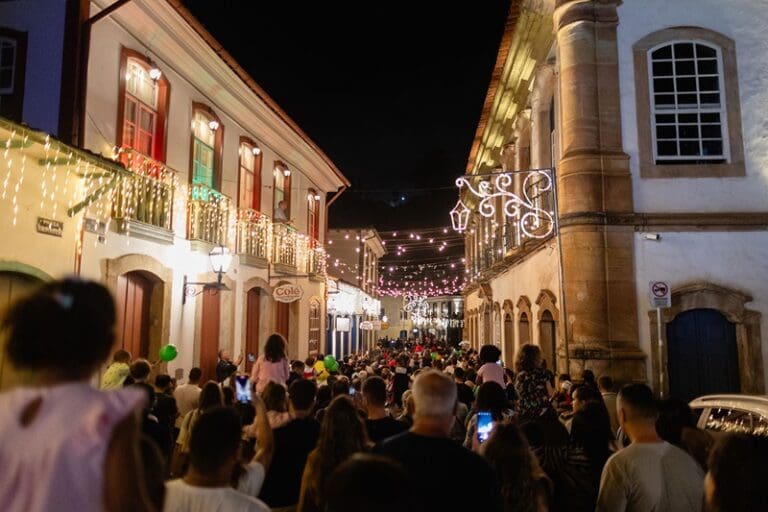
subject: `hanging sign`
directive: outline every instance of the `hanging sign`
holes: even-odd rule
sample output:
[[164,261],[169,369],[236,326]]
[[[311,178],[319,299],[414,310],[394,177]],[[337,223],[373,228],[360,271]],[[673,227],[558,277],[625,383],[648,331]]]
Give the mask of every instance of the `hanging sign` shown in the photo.
[[360,328],[363,330],[373,330],[373,323],[370,321],[363,321],[362,323],[361,321]]
[[303,289],[299,285],[291,284],[284,284],[276,287],[273,291],[273,297],[276,301],[284,303],[291,303],[300,299],[303,297]]
[[671,288],[667,283],[659,281],[651,281],[649,287],[649,295],[651,306],[654,308],[667,308],[671,307]]

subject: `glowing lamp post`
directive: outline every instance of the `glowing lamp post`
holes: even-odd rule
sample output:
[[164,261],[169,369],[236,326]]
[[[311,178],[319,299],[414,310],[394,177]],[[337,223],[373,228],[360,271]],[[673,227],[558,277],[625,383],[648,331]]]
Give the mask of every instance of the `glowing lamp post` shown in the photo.
[[207,290],[217,294],[220,291],[229,291],[227,285],[222,282],[224,276],[227,272],[231,264],[233,256],[229,249],[223,246],[218,246],[211,250],[209,254],[209,259],[212,269],[217,275],[217,280],[214,282],[188,282],[186,276],[184,276],[182,304],[186,304],[186,298],[196,296]]

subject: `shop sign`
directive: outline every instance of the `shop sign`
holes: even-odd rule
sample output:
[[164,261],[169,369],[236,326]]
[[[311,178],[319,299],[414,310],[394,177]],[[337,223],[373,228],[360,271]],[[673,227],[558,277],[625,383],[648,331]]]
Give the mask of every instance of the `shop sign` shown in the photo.
[[59,237],[62,237],[63,233],[63,222],[45,218],[41,217],[37,217],[36,229],[38,233],[46,234]]
[[373,330],[373,322],[369,321],[363,321],[362,323],[361,321],[360,328],[363,330]]
[[273,297],[276,301],[284,303],[291,303],[303,298],[303,289],[299,285],[291,284],[285,284],[276,287],[273,291]]

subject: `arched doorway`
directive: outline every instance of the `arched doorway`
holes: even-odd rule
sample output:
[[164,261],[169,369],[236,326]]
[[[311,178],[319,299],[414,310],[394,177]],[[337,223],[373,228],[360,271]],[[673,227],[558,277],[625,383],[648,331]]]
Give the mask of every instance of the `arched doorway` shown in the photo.
[[548,366],[552,371],[556,371],[557,364],[556,353],[556,329],[554,317],[550,311],[546,310],[542,312],[539,322],[539,342],[542,353],[542,357],[547,361]]
[[506,312],[504,319],[504,334],[505,362],[506,366],[512,368],[514,361],[514,325],[512,315]]
[[246,315],[245,328],[246,332],[245,341],[245,350],[246,356],[245,368],[247,373],[250,373],[253,363],[259,354],[259,338],[260,320],[261,298],[261,288],[255,287],[248,290],[246,298]]
[[667,325],[669,390],[671,396],[687,402],[699,396],[714,393],[739,393],[740,389],[739,359],[735,324],[731,322],[719,311],[712,309],[692,309],[679,314]]
[[[8,271],[0,271],[0,318],[4,315],[7,308],[18,299],[30,293],[44,282],[39,279],[27,274]],[[5,360],[5,339],[0,340],[0,390],[5,390],[19,383],[21,376],[20,372],[14,368],[9,362]]]
[[519,338],[521,346],[527,344],[531,342],[530,322],[529,321],[528,315],[526,312],[522,312],[519,317],[518,326]]
[[158,351],[162,341],[161,324],[163,301],[163,284],[157,277],[148,272],[140,271],[131,271],[117,277],[116,302],[117,312],[116,335],[117,342],[116,346],[128,351],[133,358],[149,358]]
[[200,367],[202,371],[202,381],[212,380],[216,380],[216,368],[219,348],[220,318],[221,307],[220,302],[221,296],[219,291],[214,289],[204,290],[202,297],[202,314],[200,332]]

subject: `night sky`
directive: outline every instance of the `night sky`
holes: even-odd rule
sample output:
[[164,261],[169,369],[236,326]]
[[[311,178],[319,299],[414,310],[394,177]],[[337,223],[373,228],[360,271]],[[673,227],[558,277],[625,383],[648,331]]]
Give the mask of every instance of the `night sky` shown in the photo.
[[[353,184],[330,209],[331,227],[374,226],[382,230],[450,225],[448,212],[456,202],[455,177],[463,174],[493,68],[510,0],[460,1],[456,3],[427,1],[395,2],[270,2],[235,0],[186,0],[186,5],[235,58],[332,159]],[[417,191],[412,190],[442,186],[445,190]]]

